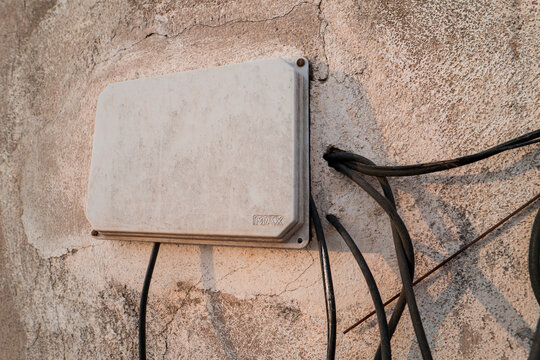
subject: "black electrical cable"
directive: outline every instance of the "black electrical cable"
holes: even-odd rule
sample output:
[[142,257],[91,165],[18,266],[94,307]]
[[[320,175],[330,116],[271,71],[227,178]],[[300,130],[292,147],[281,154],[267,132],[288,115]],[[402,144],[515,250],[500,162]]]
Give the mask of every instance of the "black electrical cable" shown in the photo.
[[[403,288],[400,293],[395,307],[388,324],[389,330],[389,338],[391,339],[403,314],[406,304],[406,297]],[[413,279],[415,263],[413,246],[410,239],[402,239],[399,234],[395,226],[391,223],[392,234],[394,241],[401,241],[407,257],[410,272]],[[396,209],[395,199],[393,195],[392,189],[386,177],[376,177],[383,191],[384,196],[388,199],[394,208]],[[369,159],[359,155],[358,154],[357,159],[365,164],[376,166],[374,162]],[[382,339],[379,345],[374,360],[381,360],[382,354]]]
[[533,289],[534,294],[538,303],[540,304],[540,208],[536,216],[533,224],[529,246],[529,270],[531,285]]
[[[417,305],[413,289],[412,282],[413,272],[409,270],[408,260],[402,242],[398,239],[394,239],[398,263],[403,286],[403,292],[406,298],[412,323],[423,359],[432,359],[431,353]],[[329,165],[333,167],[347,176],[361,187],[378,203],[389,216],[391,221],[395,226],[400,238],[410,242],[410,237],[406,227],[399,215],[390,201],[384,197],[361,176],[347,167],[340,164],[331,162]]]
[[[532,286],[535,297],[540,306],[540,209],[539,209],[535,218],[532,229],[529,247],[529,270],[531,286]],[[540,359],[540,318],[539,318],[533,340],[533,342],[529,356],[529,360],[536,360]]]
[[[415,264],[414,253],[411,240],[406,227],[397,213],[395,202],[390,185],[385,177],[377,177],[385,195],[392,208],[395,215],[402,225],[397,224],[392,221],[392,215],[389,214],[391,222],[394,243],[399,266],[400,252],[404,251],[406,256],[409,267],[411,282],[414,277],[414,270]],[[400,295],[389,322],[389,335],[391,339],[393,336],[406,306],[408,302],[407,298],[409,291],[407,291],[405,282],[403,283]],[[422,325],[421,319],[415,302],[412,312],[409,310],[411,317],[416,317],[417,321],[413,320],[413,326],[419,342],[419,346],[424,358],[431,358],[429,347]],[[382,347],[380,343],[375,356],[375,360],[380,360]],[[358,179],[351,178],[358,184],[362,185],[357,181],[361,180],[366,184],[365,180],[358,174],[354,174]],[[373,163],[368,159],[364,158],[361,160],[367,163]],[[374,194],[368,192],[369,195],[373,197]],[[402,248],[398,247],[401,242]],[[414,298],[414,293],[411,294]]]
[[[406,300],[405,293],[402,288],[395,307],[389,322],[388,321],[389,333],[389,338],[391,339],[403,314],[406,304]],[[392,232],[394,243],[398,241],[402,243],[407,259],[408,266],[412,278],[414,274],[414,251],[410,238],[401,238],[394,224],[391,224]],[[385,196],[395,209],[395,199],[390,185],[386,177],[376,177],[379,182]],[[375,165],[375,163],[365,157],[358,155],[358,160],[366,164]],[[382,340],[378,348],[374,360],[380,360],[382,355]]]
[[383,360],[391,360],[391,351],[389,331],[386,315],[378,287],[370,269],[361,252],[347,231],[337,218],[333,215],[327,215],[326,217],[329,222],[334,226],[341,236],[353,255],[361,271],[368,286],[377,315],[379,329],[381,341],[382,355]]
[[[409,269],[413,272],[415,259],[414,256],[414,251],[412,243],[409,238],[408,240],[400,238],[397,230],[392,223],[392,231],[394,238],[399,238],[402,243],[407,259],[409,263]],[[377,176],[376,178],[380,185],[384,195],[388,200],[391,204],[394,209],[396,208],[395,199],[393,194],[392,189],[386,177],[382,176]],[[357,155],[358,161],[368,165],[376,166],[376,164],[371,160],[360,155]]]
[[332,278],[330,265],[327,247],[321,222],[315,203],[311,195],[310,196],[310,213],[314,226],[318,244],[324,290],[326,306],[327,324],[327,360],[332,360],[335,358],[337,327],[335,299]]
[[362,163],[362,159],[356,154],[341,151],[337,149],[333,149],[328,153],[324,155],[324,159],[330,163],[337,162],[342,163],[346,162],[349,167],[362,173],[367,175],[392,177],[397,176],[412,176],[436,172],[450,169],[470,164],[490,157],[502,152],[540,142],[540,130],[536,130],[491,148],[478,153],[449,160],[418,164],[414,165],[396,166],[379,166],[366,164]]
[[139,315],[139,360],[146,360],[146,315],[147,301],[150,284],[159,249],[161,243],[157,242],[154,243],[152,251],[147,269],[145,277],[142,291],[141,295]]
[[[313,220],[318,243],[325,297],[327,320],[327,339],[328,343],[327,348],[327,360],[334,360],[335,358],[337,327],[335,299],[328,252],[320,219],[314,201],[310,195],[310,213]],[[141,294],[139,317],[139,360],[146,360],[146,315],[147,301],[151,280],[157,257],[159,251],[160,243],[156,242],[153,247],[144,281],[143,288]]]
[[535,333],[533,337],[533,341],[530,353],[528,359],[529,360],[539,360],[540,358],[540,317],[537,323]]

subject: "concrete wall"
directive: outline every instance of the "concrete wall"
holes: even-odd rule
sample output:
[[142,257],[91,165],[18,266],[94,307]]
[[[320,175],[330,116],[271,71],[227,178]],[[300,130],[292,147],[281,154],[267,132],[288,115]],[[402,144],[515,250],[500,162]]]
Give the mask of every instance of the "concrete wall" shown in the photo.
[[[92,240],[84,212],[97,95],[111,82],[270,57],[306,56],[312,61],[311,104],[311,143],[312,191],[321,212],[339,215],[365,254],[385,299],[401,287],[387,218],[364,193],[326,165],[321,156],[330,144],[360,153],[382,164],[410,163],[447,158],[480,150],[539,127],[539,6],[531,1],[366,1],[131,1],[6,0],[0,3],[0,202],[0,359],[131,359],[136,357],[138,298],[152,244]],[[315,242],[306,251],[295,251],[162,245],[149,296],[148,331],[149,359],[323,359],[326,339],[324,302]],[[527,276],[527,245],[536,204],[415,289],[435,359],[525,359],[539,312]],[[419,275],[540,191],[538,147],[528,147],[447,173],[393,180],[400,212],[411,231],[417,253]],[[367,288],[343,242],[325,221],[335,282],[340,331],[372,308]],[[373,320],[338,339],[338,359],[370,359],[376,349],[378,330]],[[418,359],[419,352],[407,312],[392,342],[395,359]]]

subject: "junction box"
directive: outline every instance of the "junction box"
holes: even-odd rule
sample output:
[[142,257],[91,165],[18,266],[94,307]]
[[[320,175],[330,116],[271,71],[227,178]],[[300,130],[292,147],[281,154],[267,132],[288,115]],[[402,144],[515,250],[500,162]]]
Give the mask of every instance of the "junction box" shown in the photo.
[[107,239],[280,248],[303,248],[309,241],[309,84],[307,59],[269,59],[109,84],[98,99],[88,192],[87,217],[94,230],[93,235]]

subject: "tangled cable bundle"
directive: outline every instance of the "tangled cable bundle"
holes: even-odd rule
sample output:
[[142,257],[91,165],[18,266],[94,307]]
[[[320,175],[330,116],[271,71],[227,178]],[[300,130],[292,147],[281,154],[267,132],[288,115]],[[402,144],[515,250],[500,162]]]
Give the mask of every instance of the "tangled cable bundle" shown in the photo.
[[[540,142],[540,130],[536,130],[479,153],[444,161],[403,166],[378,166],[370,160],[360,155],[342,151],[333,147],[324,157],[329,166],[342,173],[358,185],[374,199],[390,218],[398,264],[403,286],[393,313],[390,322],[386,325],[386,315],[379,309],[385,305],[380,302],[379,289],[372,278],[371,273],[360,252],[343,226],[335,216],[329,214],[327,218],[340,234],[356,259],[365,278],[373,300],[377,315],[381,338],[381,342],[374,359],[390,359],[389,342],[403,313],[405,305],[408,306],[413,326],[423,359],[433,359],[424,330],[413,290],[414,264],[414,251],[407,228],[397,212],[391,188],[386,177],[409,176],[419,175],[442,171],[470,164],[490,157],[505,151],[518,148]],[[536,297],[540,305],[540,267],[539,263],[540,245],[539,215],[537,216],[531,237],[529,257],[531,280]],[[540,330],[537,329],[531,353],[530,359],[540,359]],[[365,175],[376,177],[383,191],[384,196],[366,181]]]

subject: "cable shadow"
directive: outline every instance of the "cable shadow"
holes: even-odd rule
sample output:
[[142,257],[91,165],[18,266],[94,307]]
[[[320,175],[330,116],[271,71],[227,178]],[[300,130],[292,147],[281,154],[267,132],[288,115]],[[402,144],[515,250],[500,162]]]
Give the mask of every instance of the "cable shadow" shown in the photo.
[[224,352],[229,360],[238,360],[238,355],[228,331],[222,309],[221,301],[219,293],[215,291],[215,276],[213,256],[213,247],[208,245],[200,245],[200,265],[203,287],[204,285],[208,313],[215,333]]
[[[496,241],[499,236],[513,227],[538,208],[538,204],[529,207],[508,221],[485,239],[468,250],[458,258],[414,288],[424,319],[428,317],[430,321],[423,321],[430,344],[441,335],[441,328],[448,316],[452,314],[465,294],[469,291],[485,308],[502,327],[524,348],[530,348],[533,331],[519,313],[477,265],[481,257],[480,253],[492,241]],[[478,234],[473,225],[467,220],[462,211],[455,211],[456,207],[444,202],[437,197],[432,196],[443,204],[437,215],[429,211],[423,211],[427,224],[432,224],[431,220],[437,217],[437,224],[444,224],[441,214],[447,214],[455,224],[457,218],[464,230],[457,233],[454,240],[443,243],[446,255],[452,253],[458,248],[472,241]],[[450,279],[445,280],[446,288],[435,297],[422,290],[432,285],[443,276],[451,275]],[[434,251],[423,244],[415,242],[414,246],[428,256],[435,262],[440,262],[443,258],[440,251]],[[358,335],[364,334],[377,325],[376,318],[373,317],[356,330]],[[408,359],[419,359],[420,355],[416,340],[413,340],[409,349]],[[454,234],[445,224],[443,231],[439,228],[432,230],[437,233]],[[386,308],[386,313],[391,315],[395,302]],[[436,317],[431,310],[427,317],[424,309],[437,309]],[[456,266],[457,261],[465,261],[464,265]],[[421,276],[424,272],[419,272],[416,277]],[[463,347],[468,352],[466,343]],[[409,317],[406,311],[403,316]],[[525,328],[527,334],[523,334]],[[447,246],[451,244],[456,246]]]
[[[524,348],[530,348],[530,340],[516,333],[518,329],[530,329],[529,325],[489,278],[485,276],[481,268],[477,265],[481,260],[481,252],[489,243],[489,239],[485,239],[471,248],[456,261],[462,261],[466,258],[466,262],[462,262],[460,266],[455,266],[455,262],[416,287],[419,301],[422,309],[438,309],[435,317],[431,311],[430,321],[423,322],[427,333],[432,342],[441,335],[441,328],[444,322],[452,313],[467,292],[471,293],[485,308],[497,322],[511,336]],[[457,250],[449,244],[456,244],[460,247],[469,242],[478,235],[478,232],[468,219],[463,211],[432,194],[424,193],[423,196],[431,196],[431,200],[440,204],[435,212],[432,207],[427,208],[419,206],[420,211],[424,219],[436,236],[439,233],[450,234],[454,233],[445,224],[442,214],[445,214],[459,230],[455,235],[454,241],[440,243],[449,254]],[[513,218],[489,236],[492,241],[496,241],[498,236],[507,231],[518,223],[537,206],[531,206]],[[435,282],[442,274],[451,275],[450,280],[445,280],[446,288],[435,297],[429,295],[428,291],[421,291]],[[434,252],[423,244],[415,243],[415,247],[437,262],[442,260],[438,252]],[[409,358],[414,359],[418,357],[417,350],[414,346],[409,349]],[[444,229],[438,228],[434,229],[431,224],[443,225]],[[467,348],[462,344],[462,348]]]

